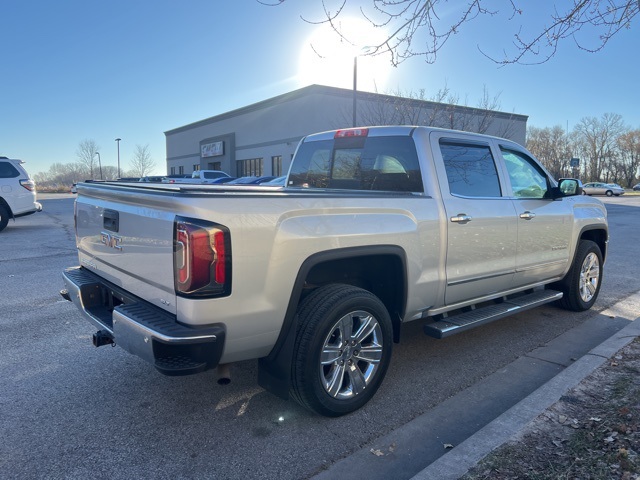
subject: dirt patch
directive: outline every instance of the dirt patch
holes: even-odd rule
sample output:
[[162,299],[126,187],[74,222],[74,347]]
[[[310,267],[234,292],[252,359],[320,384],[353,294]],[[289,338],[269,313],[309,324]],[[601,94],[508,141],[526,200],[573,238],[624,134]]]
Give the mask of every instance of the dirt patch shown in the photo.
[[566,479],[611,479],[640,480],[640,340],[636,339],[565,395],[555,404],[528,425],[517,437],[495,450],[461,479],[465,480]]

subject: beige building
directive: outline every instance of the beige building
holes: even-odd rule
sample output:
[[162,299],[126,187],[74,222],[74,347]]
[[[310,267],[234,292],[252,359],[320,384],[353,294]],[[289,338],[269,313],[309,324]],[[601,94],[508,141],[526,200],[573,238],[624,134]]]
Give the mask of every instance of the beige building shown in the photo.
[[282,95],[165,132],[168,174],[189,174],[198,169],[222,170],[235,177],[253,175],[270,175],[277,176],[286,174],[299,140],[309,134],[339,128],[347,128],[353,126],[355,116],[357,126],[378,125],[425,125],[484,133],[510,139],[525,145],[527,116],[522,115],[358,91],[355,98],[353,90],[313,85]]

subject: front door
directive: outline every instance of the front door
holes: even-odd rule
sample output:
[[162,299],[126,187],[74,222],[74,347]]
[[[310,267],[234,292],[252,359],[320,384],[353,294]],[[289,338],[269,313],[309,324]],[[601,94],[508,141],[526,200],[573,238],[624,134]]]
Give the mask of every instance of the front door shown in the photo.
[[503,197],[499,175],[489,144],[466,140],[462,134],[449,139],[442,134],[433,134],[437,136],[432,141],[432,150],[441,154],[445,171],[438,172],[443,203],[445,208],[447,229],[446,284],[445,301],[447,306],[503,291],[511,288],[516,266],[517,232],[517,219],[512,201],[507,197]]
[[564,274],[568,266],[573,228],[573,210],[571,197],[555,200],[547,198],[550,185],[548,177],[532,158],[523,153],[501,147],[501,153],[509,176],[512,192],[512,199],[518,219],[518,242],[514,283],[515,287],[531,284]]

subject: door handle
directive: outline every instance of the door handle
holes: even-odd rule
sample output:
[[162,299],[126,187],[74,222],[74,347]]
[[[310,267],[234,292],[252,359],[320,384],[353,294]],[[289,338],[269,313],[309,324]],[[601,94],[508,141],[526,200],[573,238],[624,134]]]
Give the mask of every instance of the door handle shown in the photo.
[[536,214],[535,213],[528,211],[524,211],[526,212],[519,214],[520,218],[527,220],[531,220],[531,219],[535,218]]
[[472,220],[472,217],[469,216],[463,213],[461,213],[456,216],[452,217],[450,217],[450,222],[465,224]]

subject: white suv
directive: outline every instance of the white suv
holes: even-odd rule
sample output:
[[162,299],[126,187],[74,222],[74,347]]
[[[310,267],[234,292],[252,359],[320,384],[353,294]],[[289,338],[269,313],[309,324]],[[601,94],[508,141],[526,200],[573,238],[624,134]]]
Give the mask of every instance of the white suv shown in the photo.
[[36,186],[34,182],[26,171],[22,166],[23,161],[12,159],[5,157],[0,157],[0,232],[6,227],[10,218],[15,218],[41,211],[42,207],[40,203],[36,201]]

